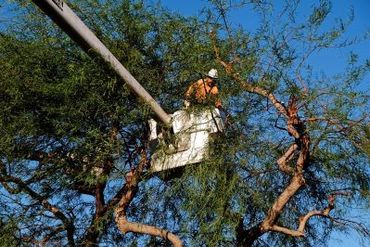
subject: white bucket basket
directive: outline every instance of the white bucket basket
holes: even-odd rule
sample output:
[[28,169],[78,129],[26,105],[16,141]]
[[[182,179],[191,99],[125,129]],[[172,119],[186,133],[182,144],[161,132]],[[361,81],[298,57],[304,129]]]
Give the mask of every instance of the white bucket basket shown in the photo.
[[158,140],[162,148],[156,150],[152,156],[151,163],[151,169],[153,172],[157,172],[184,166],[188,164],[193,164],[201,162],[207,159],[209,151],[209,141],[211,133],[222,132],[224,129],[224,125],[219,110],[215,108],[212,110],[209,109],[199,112],[190,113],[182,110],[175,112],[172,116],[172,128],[174,137],[171,143],[164,144],[163,133],[157,134],[155,121],[151,119],[149,122],[150,130],[150,141]]

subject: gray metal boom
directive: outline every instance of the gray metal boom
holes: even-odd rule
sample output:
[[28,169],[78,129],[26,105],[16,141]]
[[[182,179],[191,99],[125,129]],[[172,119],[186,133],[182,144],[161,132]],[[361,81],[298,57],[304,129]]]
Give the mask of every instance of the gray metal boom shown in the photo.
[[89,54],[88,50],[92,50],[97,54],[102,57],[103,60],[112,67],[119,76],[130,86],[133,91],[149,105],[163,123],[170,126],[171,118],[151,96],[137,81],[130,73],[95,35],[68,6],[63,0],[31,0],[44,12],[65,32],[82,48]]

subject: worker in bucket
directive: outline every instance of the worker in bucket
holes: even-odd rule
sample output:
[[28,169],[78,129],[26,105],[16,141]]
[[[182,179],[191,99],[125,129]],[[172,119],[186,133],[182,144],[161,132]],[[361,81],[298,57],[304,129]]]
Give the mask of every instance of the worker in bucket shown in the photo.
[[218,109],[222,107],[220,99],[218,97],[218,89],[216,81],[218,77],[218,71],[215,69],[211,69],[205,77],[206,78],[202,78],[191,84],[185,94],[185,107],[188,108],[191,102],[198,104],[206,104],[209,102],[213,102]]

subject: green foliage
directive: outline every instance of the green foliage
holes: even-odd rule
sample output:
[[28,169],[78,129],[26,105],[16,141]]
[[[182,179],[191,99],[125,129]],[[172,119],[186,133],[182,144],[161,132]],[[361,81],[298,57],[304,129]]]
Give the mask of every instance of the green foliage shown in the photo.
[[9,246],[7,247],[19,246],[19,240],[18,242],[16,235],[15,237],[15,233],[17,230],[17,225],[16,221],[10,221],[2,222],[4,221],[0,219],[0,246]]
[[324,20],[325,20],[327,16],[330,12],[332,7],[332,5],[330,1],[327,1],[323,0],[325,1],[320,1],[320,3],[319,7],[314,7],[314,9],[312,13],[309,18],[309,22],[314,25],[317,26],[321,25]]
[[[348,45],[341,39],[351,20],[338,22],[333,28],[322,28],[333,6],[327,1],[319,1],[306,22],[301,23],[290,21],[297,5],[288,6],[281,16],[282,22],[273,22],[266,14],[270,7],[262,1],[249,1],[253,9],[262,14],[260,27],[253,33],[228,25],[217,10],[232,11],[228,1],[212,1],[204,18],[186,17],[171,13],[146,1],[107,1],[90,0],[67,2],[134,76],[170,114],[181,107],[186,87],[211,68],[218,68],[220,75],[219,83],[223,106],[229,113],[225,132],[216,134],[210,146],[210,159],[198,164],[187,166],[175,174],[169,173],[166,181],[146,170],[135,197],[127,210],[129,220],[165,228],[180,236],[186,246],[235,246],[238,226],[253,227],[263,220],[274,201],[286,187],[291,177],[279,171],[276,162],[295,140],[285,132],[286,122],[265,97],[247,91],[217,64],[208,30],[214,30],[216,43],[222,59],[233,64],[235,72],[246,82],[274,94],[286,106],[292,95],[298,98],[299,115],[304,121],[311,140],[311,156],[305,172],[306,185],[286,206],[278,221],[279,225],[296,227],[298,218],[314,208],[326,208],[328,194],[343,189],[349,192],[345,203],[337,203],[332,217],[345,218],[353,205],[369,203],[369,174],[370,136],[368,111],[369,93],[362,89],[362,83],[370,68],[368,61],[363,61],[354,53],[349,54],[347,68],[341,73],[333,76],[317,74],[307,58],[327,47]],[[0,211],[15,220],[1,221],[0,242],[10,246],[28,238],[38,242],[50,236],[50,243],[67,245],[67,231],[51,232],[64,222],[49,211],[24,188],[9,180],[6,175],[17,177],[46,200],[60,208],[76,227],[73,234],[77,245],[85,241],[87,230],[96,227],[98,244],[133,246],[166,246],[163,240],[135,234],[122,235],[114,225],[112,208],[96,221],[92,221],[96,210],[97,187],[103,187],[105,203],[109,202],[125,182],[125,174],[138,165],[142,149],[148,146],[147,120],[153,117],[148,107],[142,104],[122,81],[98,59],[92,59],[84,53],[61,31],[32,5],[23,1],[15,1],[18,21],[0,32],[0,183]],[[311,246],[324,245],[333,230],[346,230],[329,220],[309,220],[305,240],[272,233],[262,239],[272,246]],[[294,168],[295,156],[288,166]],[[301,50],[302,41],[307,47]],[[263,245],[258,239],[255,245]]]

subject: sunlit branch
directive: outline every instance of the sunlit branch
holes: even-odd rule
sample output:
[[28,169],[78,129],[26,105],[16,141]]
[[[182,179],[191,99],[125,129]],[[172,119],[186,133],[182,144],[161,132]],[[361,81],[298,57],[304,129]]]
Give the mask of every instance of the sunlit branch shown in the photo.
[[292,158],[294,154],[298,147],[298,145],[294,143],[295,144],[292,144],[286,152],[278,159],[277,164],[279,165],[279,169],[285,173],[290,175],[293,174],[294,170],[289,166],[287,164]]
[[[344,193],[335,193],[328,196],[328,205],[325,209],[321,210],[314,210],[309,212],[305,215],[299,218],[299,225],[297,230],[295,230],[280,226],[276,225],[276,224],[271,227],[270,230],[277,232],[283,233],[294,237],[302,237],[306,235],[304,233],[306,226],[307,223],[311,217],[316,216],[329,217],[329,214],[334,208],[335,195],[341,195]],[[347,195],[347,192],[343,194]]]
[[147,225],[140,223],[129,222],[127,219],[127,209],[134,197],[137,192],[138,188],[138,184],[141,180],[142,173],[148,162],[146,155],[145,150],[142,150],[142,155],[141,160],[136,168],[132,170],[126,174],[126,182],[124,186],[116,195],[113,199],[111,203],[116,202],[120,195],[120,198],[118,204],[114,211],[115,211],[115,221],[117,226],[122,233],[132,232],[137,233],[146,234],[161,237],[165,239],[170,241],[175,247],[182,247],[182,241],[174,234],[166,230],[164,230],[154,226]]

